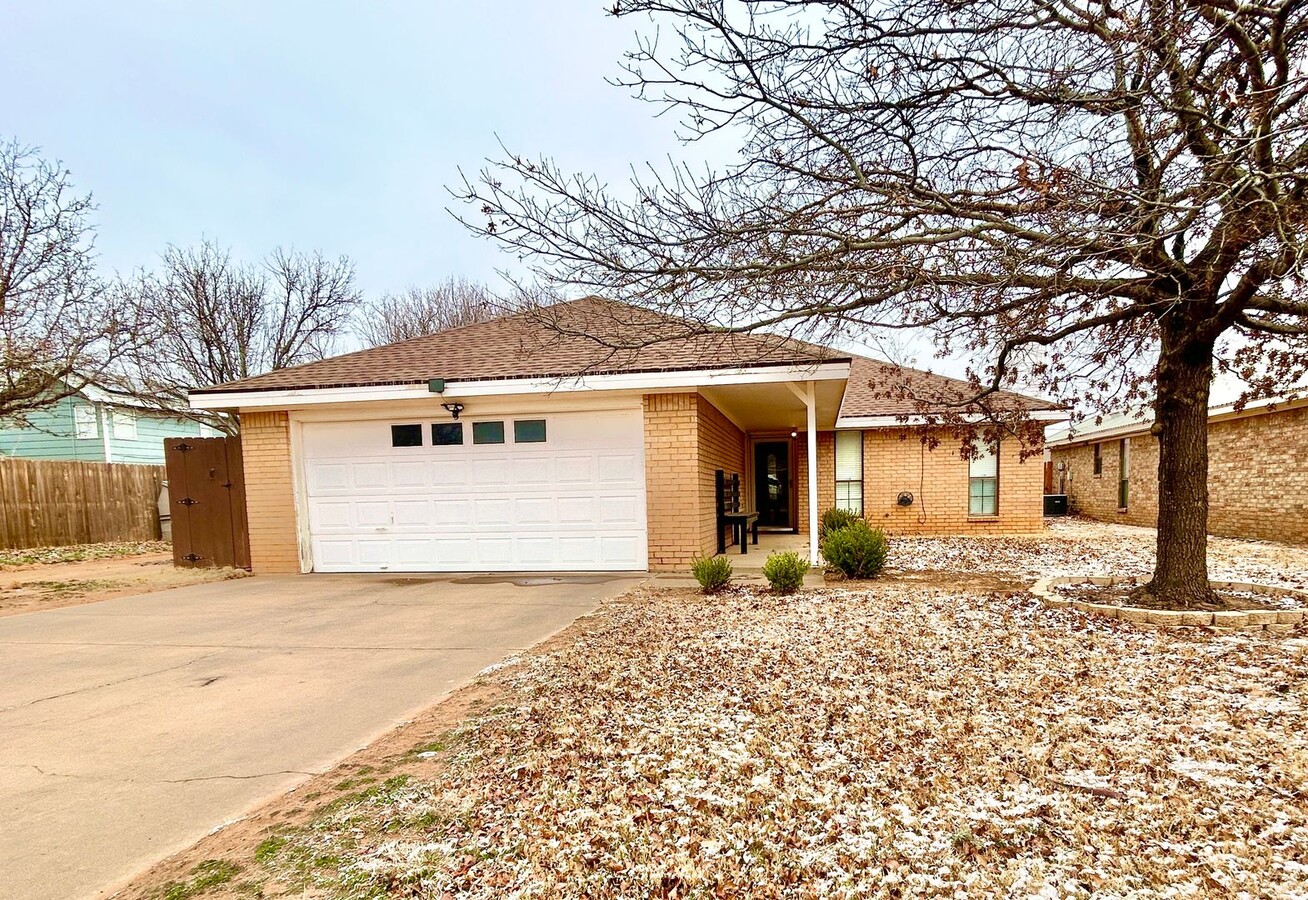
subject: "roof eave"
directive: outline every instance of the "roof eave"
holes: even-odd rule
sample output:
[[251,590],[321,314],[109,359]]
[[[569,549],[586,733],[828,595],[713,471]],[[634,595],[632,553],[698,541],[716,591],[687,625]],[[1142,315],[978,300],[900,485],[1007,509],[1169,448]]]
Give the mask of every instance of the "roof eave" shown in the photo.
[[[752,366],[516,378],[449,380],[437,396],[452,399],[520,394],[549,394],[575,392],[625,390],[629,391],[691,388],[703,386],[794,381],[848,380],[849,360],[834,359],[802,363],[781,363]],[[426,382],[321,387],[223,390],[207,389],[190,392],[190,402],[193,409],[276,409],[304,405],[422,399],[434,396]]]

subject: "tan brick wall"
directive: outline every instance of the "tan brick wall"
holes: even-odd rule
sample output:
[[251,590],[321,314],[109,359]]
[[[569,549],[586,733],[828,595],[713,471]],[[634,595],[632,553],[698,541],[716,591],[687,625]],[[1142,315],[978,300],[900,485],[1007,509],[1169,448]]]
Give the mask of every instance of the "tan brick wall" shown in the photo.
[[[1129,443],[1129,480],[1128,503],[1125,510],[1119,509],[1119,484],[1121,465],[1120,439],[1112,439],[1101,442],[1102,475],[1095,477],[1093,469],[1093,443],[1069,448],[1054,448],[1050,454],[1055,466],[1054,478],[1056,491],[1062,478],[1067,490],[1070,508],[1074,512],[1104,521],[1152,527],[1157,523],[1157,473],[1158,459],[1157,440],[1150,435],[1138,435],[1126,439]],[[1059,462],[1068,464],[1064,474],[1058,471]]]
[[698,496],[700,532],[699,541],[700,552],[707,554],[715,553],[717,548],[716,485],[716,470],[721,469],[729,476],[733,473],[740,474],[742,481],[742,493],[745,488],[746,439],[744,433],[711,403],[701,395],[695,395],[697,399],[697,414]]
[[695,558],[716,552],[716,522],[715,469],[743,474],[746,449],[745,435],[706,399],[696,393],[646,394],[643,399],[649,554],[649,568],[654,571],[686,570]]
[[[819,431],[817,437],[818,477],[818,515],[834,505],[835,492],[834,457],[835,435],[833,431]],[[802,431],[792,443],[792,458],[795,471],[797,493],[796,504],[796,520],[800,534],[809,534],[808,491],[807,433]]]
[[[1210,470],[1209,474],[1210,534],[1308,544],[1308,407],[1253,414],[1209,424]],[[1103,477],[1094,478],[1092,444],[1054,449],[1051,455],[1055,463],[1066,461],[1070,475],[1069,498],[1074,511],[1102,520],[1149,526],[1157,524],[1157,439],[1150,434],[1131,437],[1130,500],[1127,513],[1117,512],[1118,443],[1114,438],[1102,443]]]
[[652,571],[666,571],[686,568],[697,554],[699,542],[698,493],[690,488],[698,481],[697,429],[698,399],[695,393],[647,395],[643,396],[645,468],[646,475],[649,567]]
[[242,452],[247,496],[248,523],[252,571],[256,574],[299,573],[300,568],[290,448],[289,420],[287,412],[248,412],[241,415]]
[[[999,469],[998,517],[969,517],[968,512],[968,464],[960,455],[961,441],[946,436],[934,450],[924,450],[916,434],[895,429],[864,430],[864,516],[871,525],[899,534],[958,534],[1035,533],[1043,527],[1043,464],[1038,456],[1022,461],[1020,444],[1014,440],[1003,443]],[[819,515],[835,504],[834,432],[818,432]],[[800,533],[808,533],[806,440],[803,432],[794,444]],[[910,491],[915,497],[913,506],[900,507],[896,501],[900,491]]]
[[[870,524],[896,534],[974,534],[1035,533],[1043,526],[1043,465],[1039,455],[1022,460],[1020,443],[1014,439],[1002,442],[998,472],[998,516],[977,518],[969,515],[969,464],[960,455],[962,441],[945,435],[934,449],[925,448],[916,434],[892,428],[864,431],[864,516]],[[898,495],[905,490],[915,495],[913,504],[904,508],[897,504]]]

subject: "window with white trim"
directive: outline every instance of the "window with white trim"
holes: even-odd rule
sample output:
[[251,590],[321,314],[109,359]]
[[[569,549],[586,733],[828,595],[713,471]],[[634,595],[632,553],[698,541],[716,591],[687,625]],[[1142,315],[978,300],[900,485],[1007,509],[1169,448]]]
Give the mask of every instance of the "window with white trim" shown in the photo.
[[864,511],[863,482],[863,431],[837,431],[835,438],[835,506],[861,516]]
[[1129,500],[1130,449],[1129,439],[1124,438],[1119,441],[1119,474],[1118,497],[1118,506],[1120,510],[1128,510]]
[[99,437],[99,428],[97,410],[92,406],[75,406],[73,409],[74,431],[76,439],[93,439]]
[[123,440],[137,440],[137,420],[135,412],[129,410],[115,409],[111,411],[112,435],[114,439]]
[[988,441],[977,447],[977,456],[969,462],[969,516],[997,516],[998,462],[997,447]]

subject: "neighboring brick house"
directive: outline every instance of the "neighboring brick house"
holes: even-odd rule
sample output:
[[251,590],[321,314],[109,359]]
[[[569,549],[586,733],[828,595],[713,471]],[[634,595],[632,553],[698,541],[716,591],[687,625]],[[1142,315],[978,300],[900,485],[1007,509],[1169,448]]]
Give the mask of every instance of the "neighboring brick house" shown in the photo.
[[[1308,398],[1293,400],[1278,399],[1252,403],[1237,411],[1233,405],[1214,407],[1209,415],[1209,532],[1215,535],[1308,544]],[[1118,415],[1093,426],[1051,429],[1046,444],[1056,483],[1068,495],[1071,511],[1100,520],[1155,527],[1158,515],[1157,475],[1158,443],[1147,421]]]
[[[740,475],[745,503],[759,512],[762,529],[810,534],[823,510],[840,504],[897,533],[1037,532],[1041,526],[1042,467],[1038,458],[1022,461],[1017,440],[1001,442],[998,454],[971,461],[961,458],[959,440],[942,434],[934,450],[919,441],[917,407],[881,387],[905,376],[940,398],[966,396],[966,384],[770,334],[705,333],[704,327],[610,301],[588,298],[191,392],[195,408],[240,412],[254,571],[513,571],[676,570],[717,549],[716,471]],[[1000,399],[1045,422],[1066,418],[1057,406],[1008,393]]]

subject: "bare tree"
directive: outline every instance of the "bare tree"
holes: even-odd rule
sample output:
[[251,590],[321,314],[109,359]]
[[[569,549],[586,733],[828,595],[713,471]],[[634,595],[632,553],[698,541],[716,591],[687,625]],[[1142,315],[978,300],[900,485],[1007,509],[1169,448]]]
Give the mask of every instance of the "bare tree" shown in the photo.
[[541,274],[667,311],[709,318],[728,327],[836,330],[931,328],[941,350],[975,353],[974,396],[960,400],[959,411],[973,409],[1016,380],[1074,402],[1105,407],[1153,402],[1160,449],[1158,559],[1148,592],[1179,608],[1211,599],[1206,570],[1207,407],[1215,368],[1243,376],[1251,397],[1301,382],[1308,367],[1308,304],[1303,269],[1308,201],[1308,4],[1295,0],[1237,3],[1215,0],[906,0],[894,4],[862,0],[617,0],[611,12],[657,24],[626,58],[624,82],[641,97],[680,111],[685,139],[740,137],[740,163],[704,175],[686,166],[636,179],[628,194],[617,195],[593,178],[568,175],[554,163],[509,156],[457,191],[482,214],[470,227],[534,261]]
[[72,394],[98,375],[106,361],[131,335],[95,273],[92,234],[87,218],[93,207],[89,196],[75,194],[64,166],[43,160],[35,149],[11,142],[0,143],[0,419],[22,419],[26,414]]
[[400,294],[387,294],[363,307],[356,328],[357,335],[367,346],[376,346],[410,339],[486,320],[506,311],[510,305],[493,293],[483,284],[464,278],[451,277],[435,285],[426,287],[411,286]]
[[162,408],[234,433],[238,424],[226,417],[190,411],[187,405],[188,389],[223,383],[322,358],[331,353],[359,303],[352,262],[345,258],[330,260],[317,253],[307,254],[277,249],[262,266],[234,262],[229,252],[208,241],[189,249],[171,247],[163,254],[160,272],[140,274],[120,287],[135,309],[140,333],[147,338],[140,349],[124,358],[123,373],[139,395]]

